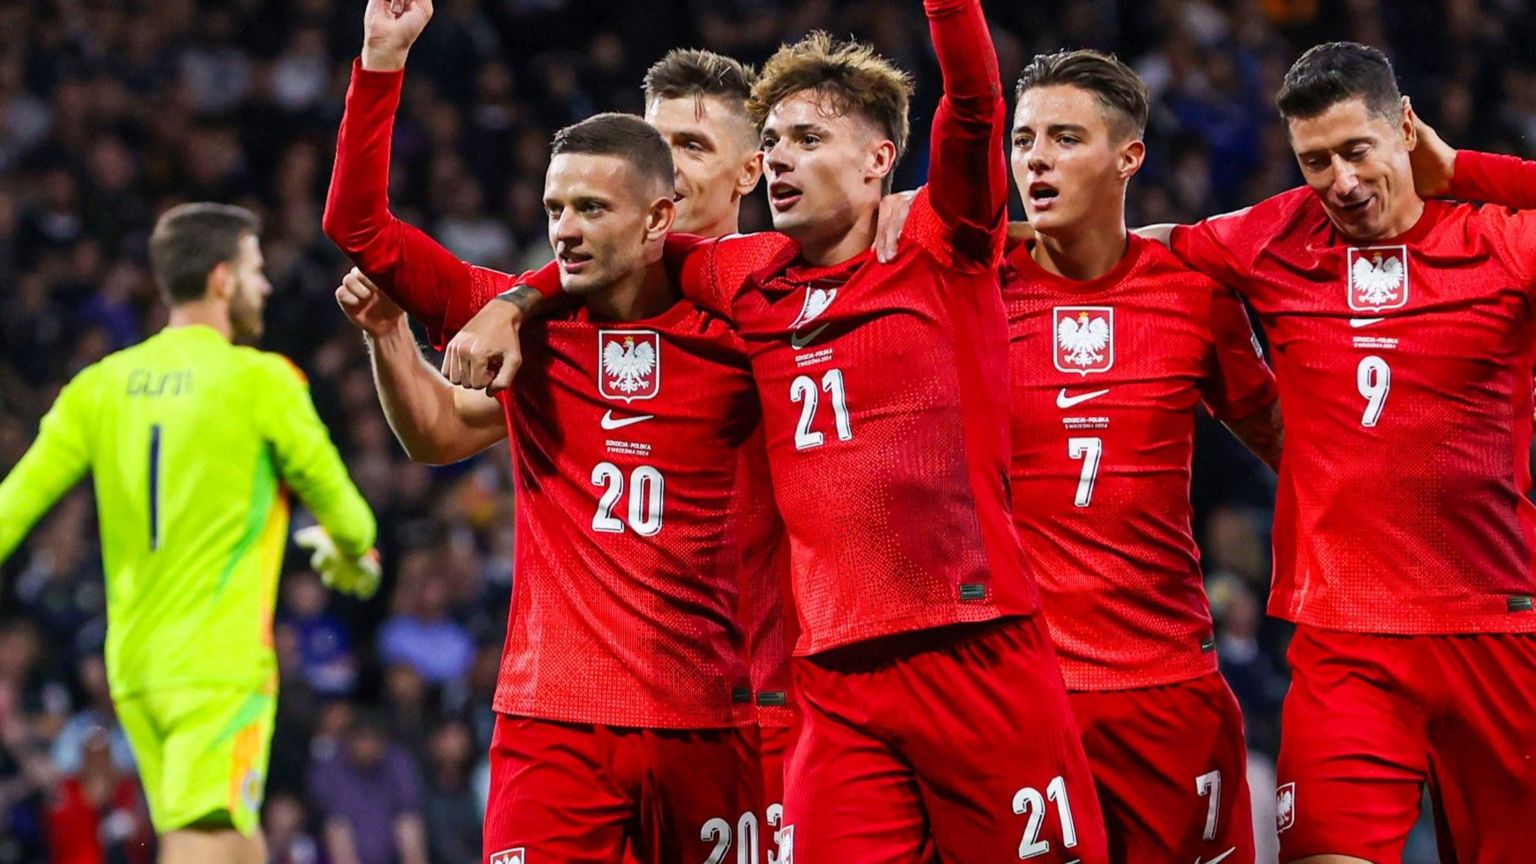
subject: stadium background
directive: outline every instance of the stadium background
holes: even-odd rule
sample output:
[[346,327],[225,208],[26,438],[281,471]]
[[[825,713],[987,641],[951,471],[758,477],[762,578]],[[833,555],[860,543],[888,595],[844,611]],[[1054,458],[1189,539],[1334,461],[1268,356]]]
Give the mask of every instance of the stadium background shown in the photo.
[[[264,347],[291,355],[309,374],[320,410],[379,519],[386,588],[367,605],[328,595],[290,549],[276,622],[283,686],[266,811],[274,861],[326,861],[326,825],[348,816],[358,834],[382,840],[362,864],[393,861],[400,822],[421,819],[433,864],[479,862],[480,787],[509,588],[512,508],[503,449],[443,470],[411,465],[396,446],[377,406],[360,338],[336,309],[330,294],[348,265],[318,229],[349,65],[360,45],[362,3],[333,0],[11,0],[0,9],[0,469],[15,465],[62,382],[96,359],[158,330],[166,316],[145,268],[145,237],[155,215],[177,201],[203,199],[243,204],[263,214],[271,296]],[[896,0],[438,0],[436,16],[410,57],[391,185],[394,208],[468,260],[512,270],[547,261],[540,193],[550,133],[597,110],[639,111],[641,72],[670,46],[703,46],[758,63],[780,42],[816,27],[863,36],[919,77],[912,151],[898,173],[898,189],[924,174],[926,133],[939,82],[916,2]],[[1269,98],[1298,51],[1322,39],[1351,38],[1386,48],[1417,108],[1454,144],[1532,155],[1536,131],[1536,67],[1517,50],[1536,34],[1536,10],[1511,0],[989,0],[1005,82],[1037,51],[1086,46],[1117,51],[1148,79],[1154,98],[1147,166],[1131,186],[1131,223],[1190,220],[1265,197],[1300,181]],[[0,862],[152,861],[129,753],[113,722],[100,659],[104,625],[102,574],[88,487],[61,502],[0,577]],[[1194,497],[1223,666],[1248,716],[1257,800],[1266,801],[1283,690],[1286,629],[1262,616],[1273,478],[1221,429],[1204,422],[1197,441]],[[746,207],[744,230],[768,225],[758,196]],[[1434,862],[1433,846],[1420,835],[1408,860]]]

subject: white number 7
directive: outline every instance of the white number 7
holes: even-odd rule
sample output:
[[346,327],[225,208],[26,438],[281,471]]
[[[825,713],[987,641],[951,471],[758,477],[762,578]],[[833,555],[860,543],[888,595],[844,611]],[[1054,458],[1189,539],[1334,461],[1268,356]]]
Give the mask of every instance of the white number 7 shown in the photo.
[[1068,440],[1069,457],[1073,459],[1082,459],[1084,463],[1082,469],[1074,501],[1075,507],[1089,507],[1100,463],[1103,447],[1102,439],[1095,437],[1073,438]]
[[1221,795],[1221,775],[1219,770],[1214,770],[1196,778],[1196,786],[1197,792],[1200,796],[1209,798],[1207,817],[1202,840],[1209,841],[1216,839]]

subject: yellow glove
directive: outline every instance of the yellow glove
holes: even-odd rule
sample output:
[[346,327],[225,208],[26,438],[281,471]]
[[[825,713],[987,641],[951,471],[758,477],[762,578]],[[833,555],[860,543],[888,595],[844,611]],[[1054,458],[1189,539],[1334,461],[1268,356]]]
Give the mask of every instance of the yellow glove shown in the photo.
[[329,535],[321,525],[314,525],[295,532],[292,539],[301,547],[311,551],[310,567],[321,575],[323,583],[333,590],[352,595],[365,600],[373,596],[380,583],[381,571],[377,549],[370,550],[358,559],[350,560],[342,555]]

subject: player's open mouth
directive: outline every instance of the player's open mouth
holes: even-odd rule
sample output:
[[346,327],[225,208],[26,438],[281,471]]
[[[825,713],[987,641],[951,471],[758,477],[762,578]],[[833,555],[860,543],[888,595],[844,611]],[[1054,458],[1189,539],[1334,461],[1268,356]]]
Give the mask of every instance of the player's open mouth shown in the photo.
[[782,212],[790,208],[802,198],[801,190],[790,184],[780,181],[771,184],[769,188],[770,201],[774,209]]
[[592,259],[590,254],[570,252],[563,252],[558,255],[558,259],[563,272],[574,275],[581,272]]
[[1362,210],[1374,200],[1374,195],[1368,195],[1358,201],[1350,202],[1341,201],[1337,203],[1337,209],[1344,212],[1357,212]]
[[1060,193],[1054,186],[1041,182],[1036,182],[1029,185],[1028,192],[1031,203],[1038,209],[1047,209]]

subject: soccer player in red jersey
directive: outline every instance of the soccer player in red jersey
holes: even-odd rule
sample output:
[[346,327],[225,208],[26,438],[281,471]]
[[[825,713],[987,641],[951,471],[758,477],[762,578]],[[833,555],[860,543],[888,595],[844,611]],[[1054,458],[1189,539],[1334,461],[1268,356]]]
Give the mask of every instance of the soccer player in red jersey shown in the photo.
[[[601,114],[557,134],[544,196],[565,287],[581,304],[528,326],[526,368],[515,387],[498,395],[498,425],[483,396],[453,387],[421,360],[399,313],[355,278],[337,296],[370,333],[381,394],[392,424],[415,455],[440,461],[461,458],[510,434],[517,496],[516,580],[498,689],[484,849],[488,861],[623,861],[626,850],[641,862],[690,862],[760,849],[761,778],[738,604],[742,544],[741,451],[759,423],[744,347],[720,318],[679,300],[658,259],[675,214],[673,166],[666,142],[639,118]],[[510,285],[508,277],[471,268],[389,214],[386,195],[390,131],[407,50],[427,21],[430,5],[412,3],[398,16],[377,1],[367,11],[365,48],[348,95],[326,220],[327,230],[368,273],[439,333]]]
[[1298,624],[1290,650],[1293,682],[1284,707],[1277,802],[1283,861],[1312,863],[1399,861],[1426,783],[1436,808],[1442,855],[1459,862],[1512,862],[1530,858],[1524,822],[1536,808],[1536,508],[1528,499],[1536,330],[1531,312],[1536,279],[1536,220],[1504,209],[1424,200],[1416,193],[1410,158],[1418,137],[1387,58],[1375,48],[1334,42],[1308,50],[1289,70],[1277,101],[1308,188],[1289,191],[1245,210],[1171,231],[1172,248],[1194,267],[1245,292],[1268,335],[1287,428],[1274,532],[1274,583],[1269,612]]
[[1202,402],[1272,465],[1278,464],[1281,434],[1272,374],[1259,356],[1245,310],[1230,290],[1184,266],[1164,246],[1129,234],[1124,221],[1126,186],[1145,158],[1146,87],[1135,72],[1116,59],[1090,50],[1036,56],[1018,81],[1011,153],[1014,178],[1035,235],[1008,254],[1002,273],[1011,340],[1013,517],[1036,578],[1104,812],[1113,862],[1254,861],[1242,712],[1216,667],[1211,618],[1191,523],[1190,470],[1196,414]]
[[[781,49],[767,64],[754,89],[775,226],[786,234],[671,242],[684,289],[730,314],[748,346],[764,416],[776,498],[791,535],[793,588],[802,630],[793,664],[803,722],[788,765],[783,850],[800,862],[906,862],[938,858],[966,862],[1107,860],[1095,789],[1009,511],[1007,329],[997,278],[1005,220],[1006,164],[998,147],[1007,119],[991,40],[977,0],[927,0],[925,4],[945,89],[934,120],[929,186],[914,202],[903,250],[887,265],[871,255],[878,206],[907,138],[908,79],[865,46],[835,43],[822,33]],[[460,384],[482,386],[516,357],[511,325],[520,315],[503,303],[485,310],[450,343],[448,361]]]
[[[675,232],[714,238],[739,232],[741,200],[757,187],[764,167],[756,127],[746,111],[755,72],[732,59],[709,51],[680,49],[671,51],[647,70],[643,83],[645,118],[671,146],[677,186]],[[760,432],[743,452],[742,500],[750,512],[743,517],[742,621],[746,629],[748,653],[759,732],[759,753],[763,768],[764,822],[768,841],[782,824],[783,770],[792,724],[786,622],[783,598],[787,594],[788,540],[773,501],[766,452]]]

